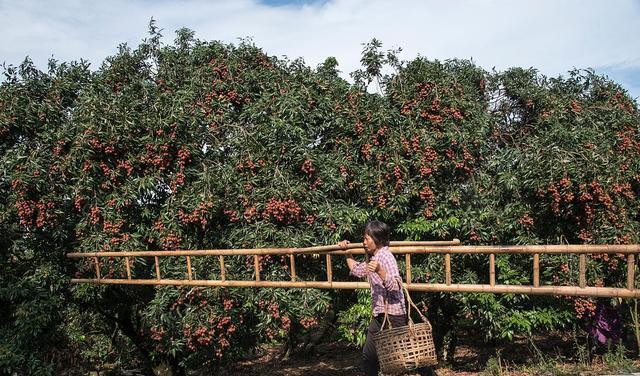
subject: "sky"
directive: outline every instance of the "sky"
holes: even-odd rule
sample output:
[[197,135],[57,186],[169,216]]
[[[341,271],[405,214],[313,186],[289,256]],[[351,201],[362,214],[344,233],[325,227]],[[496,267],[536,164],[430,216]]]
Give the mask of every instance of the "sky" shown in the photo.
[[78,0],[0,0],[0,63],[19,65],[27,55],[42,69],[46,68],[48,59],[52,57],[60,61],[89,60],[93,69],[98,69],[105,57],[116,53],[118,45],[124,42],[134,47],[147,36],[148,24],[152,17],[163,30],[164,43],[172,43],[176,30],[185,27],[193,30],[197,39],[238,43],[240,38],[249,38],[268,54],[292,59],[301,57],[313,68],[330,56],[337,58],[343,77],[348,79],[349,73],[359,68],[363,44],[375,38],[383,42],[383,49],[402,48],[401,58],[407,60],[420,56],[442,60],[455,58],[470,59],[487,70],[503,70],[513,67],[535,68],[547,76],[566,75],[569,70],[591,68],[621,84],[637,100],[640,94],[640,0],[439,0],[211,0],[118,0],[100,1]]

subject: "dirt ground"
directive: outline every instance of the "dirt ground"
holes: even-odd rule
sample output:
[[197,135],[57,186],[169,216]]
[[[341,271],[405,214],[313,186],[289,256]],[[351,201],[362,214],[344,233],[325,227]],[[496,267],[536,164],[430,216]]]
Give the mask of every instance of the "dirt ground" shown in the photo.
[[266,349],[262,355],[228,366],[226,376],[247,376],[268,375],[272,376],[333,375],[352,375],[358,372],[358,364],[360,357],[359,351],[355,348],[335,343],[319,345],[311,352],[304,355],[295,355],[288,359],[278,359],[276,349]]
[[[359,349],[335,343],[319,346],[313,353],[303,356],[295,356],[289,359],[283,360],[274,359],[273,354],[267,353],[260,357],[240,362],[228,367],[224,376],[256,376],[260,375],[281,376],[339,376],[356,375],[362,373],[359,367],[360,357]],[[464,375],[477,375],[479,372],[470,372],[462,370],[455,370],[448,367],[441,367],[436,370],[437,376]]]
[[[264,349],[262,354],[238,363],[228,366],[224,376],[255,376],[268,374],[272,376],[313,376],[334,375],[338,376],[359,374],[360,370],[359,366],[361,357],[359,348],[338,343],[326,343],[318,346],[308,354],[300,355],[295,355],[287,359],[278,359],[276,349]],[[488,358],[495,355],[496,348],[480,347],[476,344],[463,343],[457,346],[453,364],[440,366],[436,370],[437,376],[462,375],[476,375],[484,369]],[[504,353],[505,349],[501,349],[503,358],[515,357],[519,361],[527,361],[522,356],[530,351],[517,346]]]
[[[475,340],[475,336],[460,339],[452,364],[440,364],[436,369],[437,376],[464,376],[479,375],[486,369],[488,360],[499,356],[501,360],[500,366],[503,373],[511,376],[530,375],[532,371],[521,371],[524,366],[535,363],[541,354],[554,362],[558,359],[566,361],[566,365],[560,364],[556,365],[558,370],[567,369],[559,373],[570,375],[598,375],[610,373],[596,363],[587,369],[575,370],[575,346],[568,337],[559,334],[546,337],[535,340],[535,347],[525,339],[519,339],[506,346],[488,346],[480,341]],[[360,374],[360,349],[340,343],[326,343],[318,346],[306,355],[295,355],[287,359],[278,359],[276,349],[264,349],[261,354],[229,366],[222,375],[227,376],[255,376],[259,375],[282,376],[325,376],[334,375],[339,376]],[[640,361],[635,361],[636,366],[640,367]],[[557,372],[545,373],[552,375]]]

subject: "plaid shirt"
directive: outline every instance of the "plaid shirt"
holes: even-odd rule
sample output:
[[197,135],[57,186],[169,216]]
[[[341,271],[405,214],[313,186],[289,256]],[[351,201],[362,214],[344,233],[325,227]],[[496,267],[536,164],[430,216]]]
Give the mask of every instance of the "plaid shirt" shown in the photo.
[[372,310],[373,316],[384,314],[385,298],[388,298],[388,313],[391,315],[402,315],[406,314],[405,299],[398,280],[400,277],[398,267],[395,258],[386,246],[377,251],[375,255],[371,257],[371,261],[377,260],[379,264],[386,272],[386,278],[384,282],[376,272],[367,273],[367,262],[358,262],[351,270],[351,274],[356,277],[361,278],[368,275],[372,299]]

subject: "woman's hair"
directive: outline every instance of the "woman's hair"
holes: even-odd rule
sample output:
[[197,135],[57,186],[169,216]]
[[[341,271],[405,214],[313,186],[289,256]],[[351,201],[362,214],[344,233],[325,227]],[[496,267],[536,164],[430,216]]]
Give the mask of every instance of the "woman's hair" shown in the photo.
[[390,227],[386,224],[377,220],[373,220],[368,222],[365,226],[364,233],[372,238],[378,247],[389,246]]

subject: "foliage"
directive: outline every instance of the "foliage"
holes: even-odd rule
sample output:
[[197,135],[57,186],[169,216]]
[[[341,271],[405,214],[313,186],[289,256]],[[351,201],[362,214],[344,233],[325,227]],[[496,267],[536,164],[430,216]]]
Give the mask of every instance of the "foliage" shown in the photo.
[[[175,42],[167,45],[152,22],[149,39],[133,49],[124,44],[93,73],[85,62],[68,64],[52,61],[48,72],[39,72],[28,59],[19,67],[7,67],[0,89],[0,287],[0,367],[9,373],[52,374],[58,366],[115,363],[123,367],[137,360],[147,368],[159,362],[168,363],[176,370],[219,367],[264,342],[285,341],[292,346],[317,326],[331,326],[329,311],[339,312],[338,332],[358,343],[353,327],[361,328],[368,319],[362,293],[308,290],[196,289],[69,285],[69,277],[94,274],[92,263],[75,263],[64,257],[69,251],[283,247],[333,243],[342,238],[359,239],[365,221],[378,217],[396,228],[394,239],[460,239],[466,244],[635,243],[639,242],[640,141],[637,105],[618,84],[588,71],[571,71],[567,77],[546,78],[534,70],[513,69],[489,73],[467,60],[432,61],[422,57],[406,62],[374,40],[363,49],[363,69],[353,73],[354,85],[340,78],[334,57],[311,69],[303,61],[272,58],[246,40],[236,46],[196,40],[190,30],[179,30]],[[423,294],[414,299],[424,302],[441,339],[466,322],[480,327],[489,339],[510,339],[518,335],[570,326],[590,319],[596,307],[592,299],[563,299],[471,294]],[[596,255],[589,260],[588,282],[595,285],[617,285],[625,279],[620,256]],[[577,280],[577,259],[552,256],[541,258],[542,284],[563,284]],[[526,257],[496,257],[498,284],[531,283],[530,262]],[[488,281],[488,258],[479,256],[453,256],[453,277],[460,282]],[[426,256],[412,259],[414,281],[443,281],[441,257]],[[262,280],[290,278],[287,258],[260,257]],[[228,278],[253,279],[252,258],[234,256],[225,258]],[[310,255],[296,260],[299,279],[324,278],[324,265]],[[193,273],[199,278],[219,277],[218,260],[202,257],[193,259]],[[103,276],[124,277],[123,260],[104,259],[99,267]],[[154,274],[153,261],[140,257],[131,260],[135,277],[150,277]],[[162,262],[160,272],[168,278],[184,276],[184,259]],[[334,278],[349,278],[345,263],[335,263]],[[365,91],[375,81],[381,93]]]
[[341,338],[349,342],[354,343],[359,346],[363,346],[365,342],[368,328],[371,318],[371,302],[369,290],[357,290],[357,302],[350,307],[339,314],[338,321],[339,325],[337,329]]

